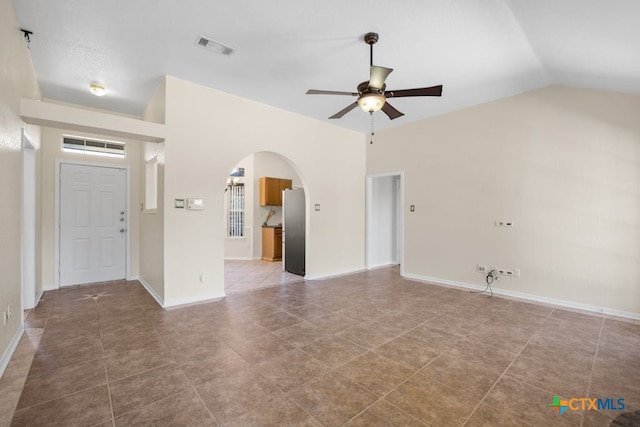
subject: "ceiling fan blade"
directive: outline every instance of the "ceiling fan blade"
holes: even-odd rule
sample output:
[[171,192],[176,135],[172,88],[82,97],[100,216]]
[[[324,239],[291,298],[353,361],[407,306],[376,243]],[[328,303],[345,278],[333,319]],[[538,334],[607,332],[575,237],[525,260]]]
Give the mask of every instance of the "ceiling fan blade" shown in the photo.
[[344,116],[344,115],[352,110],[358,106],[357,102],[353,102],[355,103],[351,104],[337,113],[330,117],[328,118],[331,119],[338,119]]
[[400,90],[385,91],[384,95],[388,98],[399,97],[424,96],[442,96],[442,85],[438,85],[430,87]]
[[400,117],[404,115],[405,114],[401,112],[396,109],[387,102],[386,101],[382,108],[382,111],[392,120]]
[[357,96],[360,94],[353,92],[332,91],[321,90],[317,90],[311,89],[306,92],[306,94],[316,94],[337,95],[342,95]]
[[377,66],[372,65],[370,68],[370,74],[369,87],[374,89],[381,90],[387,77],[394,69]]

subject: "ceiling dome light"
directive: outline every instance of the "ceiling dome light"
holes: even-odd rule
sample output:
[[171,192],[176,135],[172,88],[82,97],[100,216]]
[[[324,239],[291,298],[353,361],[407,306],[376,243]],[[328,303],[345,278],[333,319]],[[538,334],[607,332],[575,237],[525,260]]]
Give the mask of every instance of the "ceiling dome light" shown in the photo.
[[106,91],[106,89],[104,85],[100,83],[96,82],[92,82],[90,85],[90,92],[96,96],[102,97],[101,96],[105,95]]
[[357,101],[360,108],[365,112],[373,113],[379,111],[384,105],[386,101],[385,96],[380,93],[370,92],[372,93],[365,93],[360,96]]

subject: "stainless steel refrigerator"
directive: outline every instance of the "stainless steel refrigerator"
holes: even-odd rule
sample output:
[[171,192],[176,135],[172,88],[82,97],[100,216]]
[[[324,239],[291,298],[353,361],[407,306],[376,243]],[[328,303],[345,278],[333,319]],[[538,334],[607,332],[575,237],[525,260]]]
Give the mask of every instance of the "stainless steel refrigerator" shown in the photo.
[[283,268],[290,273],[305,276],[305,194],[302,188],[283,190],[283,231],[282,235],[283,247]]

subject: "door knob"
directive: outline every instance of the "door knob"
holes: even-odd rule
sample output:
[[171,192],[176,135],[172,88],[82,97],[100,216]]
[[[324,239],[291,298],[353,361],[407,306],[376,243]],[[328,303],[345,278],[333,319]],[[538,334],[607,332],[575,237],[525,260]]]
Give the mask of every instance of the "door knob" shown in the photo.
[[124,218],[120,218],[120,221],[123,222],[126,220]]

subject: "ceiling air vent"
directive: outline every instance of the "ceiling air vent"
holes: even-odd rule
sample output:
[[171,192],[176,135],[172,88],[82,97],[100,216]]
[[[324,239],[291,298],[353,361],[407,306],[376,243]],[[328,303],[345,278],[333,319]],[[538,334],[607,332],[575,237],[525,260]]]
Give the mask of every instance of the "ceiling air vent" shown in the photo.
[[203,36],[199,36],[196,41],[196,45],[205,49],[224,55],[229,56],[234,52],[234,49],[209,38]]

